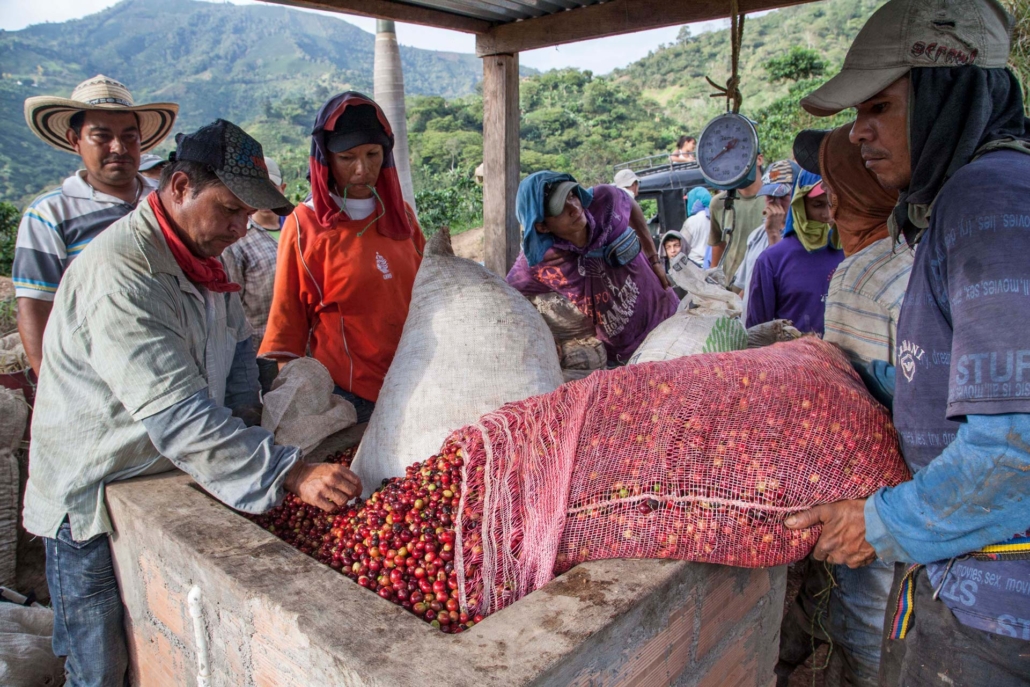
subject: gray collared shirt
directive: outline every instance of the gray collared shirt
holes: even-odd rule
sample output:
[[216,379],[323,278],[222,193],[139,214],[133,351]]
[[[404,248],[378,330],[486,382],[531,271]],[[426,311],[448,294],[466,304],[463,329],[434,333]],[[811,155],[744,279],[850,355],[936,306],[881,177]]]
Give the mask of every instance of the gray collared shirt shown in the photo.
[[[275,446],[271,434],[259,428],[247,428],[222,406],[226,379],[209,379],[210,337],[232,346],[252,336],[237,294],[211,294],[189,282],[175,261],[147,202],[134,211],[110,227],[86,247],[87,260],[76,260],[64,275],[44,337],[43,360],[32,425],[31,469],[25,497],[24,524],[30,533],[53,538],[66,516],[70,521],[73,538],[80,541],[113,530],[104,502],[104,485],[110,482],[181,467],[229,505],[245,504],[249,511],[267,510],[281,499],[284,476],[299,456],[295,448]],[[152,426],[168,433],[152,438],[144,419]],[[166,450],[164,458],[154,444]],[[197,400],[211,398],[206,405]]]

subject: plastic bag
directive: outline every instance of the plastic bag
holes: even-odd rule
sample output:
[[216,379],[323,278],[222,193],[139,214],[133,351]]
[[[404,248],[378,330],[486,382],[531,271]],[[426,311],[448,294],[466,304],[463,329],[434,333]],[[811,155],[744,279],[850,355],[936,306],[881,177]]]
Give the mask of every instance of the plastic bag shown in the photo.
[[315,448],[328,436],[356,424],[358,415],[352,403],[333,393],[334,383],[326,367],[313,358],[300,358],[291,361],[283,367],[273,382],[271,391],[264,395],[261,427],[274,433],[278,445],[295,446],[301,449],[302,455]]

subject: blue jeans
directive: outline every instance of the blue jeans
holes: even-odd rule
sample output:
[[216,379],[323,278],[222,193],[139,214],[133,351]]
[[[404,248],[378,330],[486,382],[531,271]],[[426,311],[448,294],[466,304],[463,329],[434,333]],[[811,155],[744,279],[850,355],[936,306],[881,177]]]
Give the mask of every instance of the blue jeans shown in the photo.
[[333,393],[344,398],[345,400],[349,401],[354,405],[357,412],[357,424],[368,423],[375,408],[375,402],[364,399],[351,392],[349,392],[337,385],[334,389]]
[[843,660],[843,670],[851,685],[858,687],[877,686],[886,608],[894,575],[894,566],[878,560],[867,566],[854,569],[841,565],[832,565],[832,581],[824,563],[812,559],[797,599],[785,616],[781,630],[780,663],[777,667],[777,675],[784,679],[797,666],[804,662],[816,646],[830,641]]
[[81,543],[72,539],[70,526],[67,519],[61,526],[55,539],[45,538],[46,558],[46,575],[54,611],[53,648],[55,655],[67,657],[65,667],[68,687],[120,687],[126,684],[128,661],[122,602],[113,568],[108,535],[99,535]]

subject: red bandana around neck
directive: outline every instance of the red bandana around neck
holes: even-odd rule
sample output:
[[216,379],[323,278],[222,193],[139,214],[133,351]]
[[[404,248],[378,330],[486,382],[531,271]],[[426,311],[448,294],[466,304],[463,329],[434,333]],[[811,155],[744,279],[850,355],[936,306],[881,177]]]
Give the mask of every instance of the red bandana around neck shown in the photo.
[[172,227],[172,223],[160,198],[158,192],[154,191],[147,196],[150,207],[154,211],[158,224],[176,262],[190,281],[211,291],[220,293],[240,291],[242,287],[238,284],[229,281],[220,261],[214,257],[203,259],[196,257],[182,241]]

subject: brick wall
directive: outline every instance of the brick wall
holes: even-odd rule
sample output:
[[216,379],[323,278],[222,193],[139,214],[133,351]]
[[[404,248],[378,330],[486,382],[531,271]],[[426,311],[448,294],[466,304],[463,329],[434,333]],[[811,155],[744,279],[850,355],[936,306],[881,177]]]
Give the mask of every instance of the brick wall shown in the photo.
[[445,635],[283,543],[200,492],[184,474],[122,482],[108,488],[109,507],[118,533],[113,542],[116,569],[127,610],[133,683],[147,687],[197,684],[196,641],[185,598],[194,584],[201,588],[212,684],[252,687],[305,685],[392,686],[439,684],[487,686],[540,685],[592,687],[610,686],[691,685],[766,687],[772,684],[785,579],[785,569],[749,570],[666,561],[598,561],[581,565],[460,636]]

